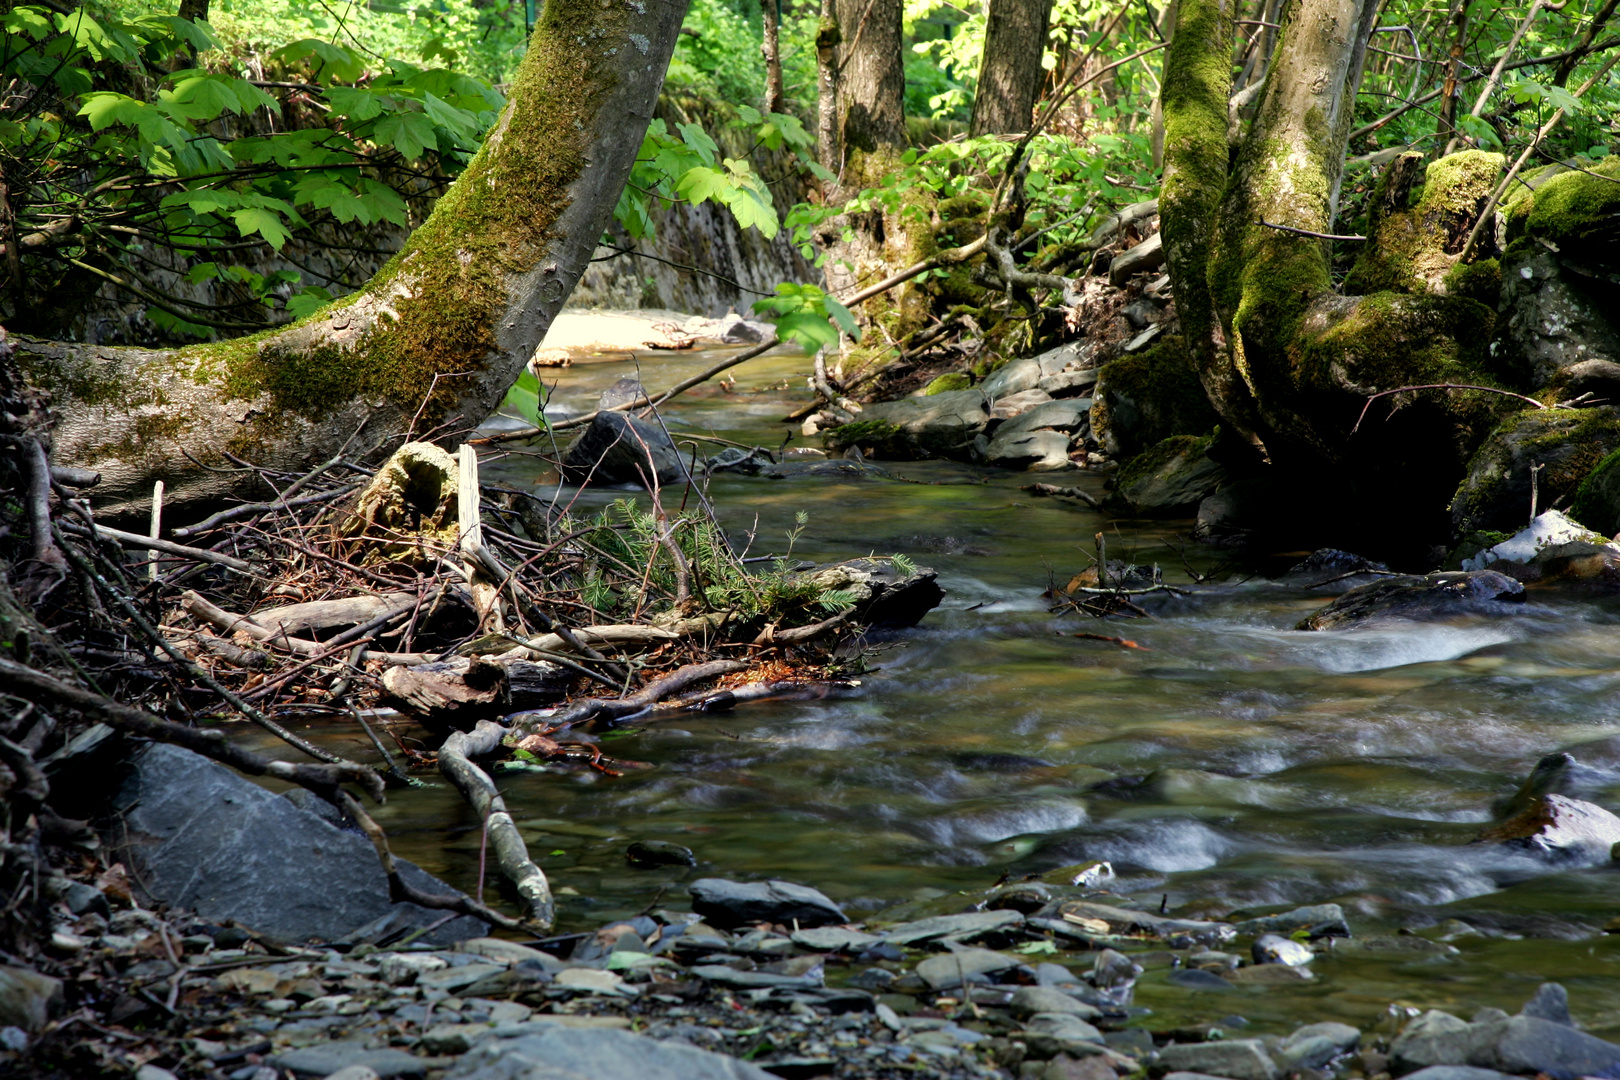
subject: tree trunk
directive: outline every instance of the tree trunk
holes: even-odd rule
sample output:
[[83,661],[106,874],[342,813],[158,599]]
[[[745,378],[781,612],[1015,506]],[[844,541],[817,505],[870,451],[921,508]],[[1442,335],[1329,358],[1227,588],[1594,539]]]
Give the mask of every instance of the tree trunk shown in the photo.
[[222,450],[274,469],[299,472],[347,447],[352,457],[377,460],[408,436],[453,439],[486,417],[516,379],[579,278],[609,220],[651,116],[687,4],[682,0],[604,6],[595,0],[554,0],[547,4],[512,85],[508,105],[469,166],[395,258],[362,289],[289,326],[238,340],[160,351],[21,340],[16,360],[27,378],[53,395],[56,461],[99,470],[98,509],[114,518],[144,512],[154,480],[164,480],[170,513],[193,514],[205,503],[251,494],[252,474],[233,469]]
[[903,45],[903,0],[834,0],[841,36],[839,94],[843,152],[846,159],[853,150],[867,153],[905,145]]
[[818,162],[836,176],[842,165],[842,148],[839,126],[838,94],[839,88],[839,48],[841,37],[835,0],[821,0],[820,16],[816,38],[818,73]]
[[780,54],[780,0],[764,0],[762,7],[762,53],[766,66],[766,89],[764,109],[767,113],[779,113],[784,111],[784,88]]
[[1031,123],[1035,101],[1044,77],[1043,59],[1048,33],[1052,0],[990,0],[982,60],[970,124],[970,135],[1023,133]]

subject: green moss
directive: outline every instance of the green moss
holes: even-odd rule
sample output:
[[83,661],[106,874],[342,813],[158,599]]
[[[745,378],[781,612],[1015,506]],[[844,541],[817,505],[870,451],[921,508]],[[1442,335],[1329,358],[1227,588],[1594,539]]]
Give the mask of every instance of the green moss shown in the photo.
[[1494,310],[1499,303],[1502,275],[1499,259],[1491,258],[1468,264],[1457,263],[1449,270],[1444,279],[1444,290],[1447,295],[1472,300]]
[[1112,455],[1128,457],[1175,435],[1206,435],[1219,421],[1197,376],[1193,373],[1181,337],[1172,335],[1141,352],[1110,361],[1100,369],[1092,419],[1094,433]]
[[972,381],[967,373],[954,372],[940,375],[930,382],[924,391],[925,395],[930,396],[944,392],[970,389]]
[[1620,533],[1620,448],[1601,459],[1579,484],[1571,504],[1570,516],[1586,527],[1610,536]]
[[[1372,237],[1345,282],[1346,293],[1363,294],[1385,291],[1416,293],[1439,291],[1453,265],[1468,234],[1496,183],[1505,157],[1499,154],[1470,149],[1435,161],[1427,167],[1423,189],[1412,208],[1382,216],[1376,223]],[[1444,291],[1457,295],[1447,286]]]
[[885,444],[903,435],[903,429],[890,421],[874,420],[859,420],[839,427],[828,433],[827,440],[829,445],[840,448],[871,443]]
[[1179,435],[1162,440],[1128,461],[1115,476],[1113,486],[1117,491],[1127,491],[1141,481],[1155,475],[1171,462],[1184,456],[1191,458],[1197,454],[1207,452],[1214,442],[1214,436]]
[[[1501,422],[1480,447],[1469,464],[1467,475],[1452,501],[1452,517],[1458,532],[1522,527],[1528,520],[1532,466],[1536,467],[1537,507],[1544,508],[1566,503],[1615,451],[1620,450],[1620,412],[1610,406],[1588,409],[1535,409],[1518,411]],[[1588,526],[1603,531],[1596,513],[1596,484],[1588,493],[1587,508],[1593,519]]]
[[1524,235],[1559,245],[1583,243],[1620,234],[1620,157],[1610,155],[1587,172],[1569,171],[1548,179],[1534,191],[1533,196],[1518,203],[1514,210],[1523,212],[1510,218],[1509,240],[1516,238],[1513,226],[1517,223]]

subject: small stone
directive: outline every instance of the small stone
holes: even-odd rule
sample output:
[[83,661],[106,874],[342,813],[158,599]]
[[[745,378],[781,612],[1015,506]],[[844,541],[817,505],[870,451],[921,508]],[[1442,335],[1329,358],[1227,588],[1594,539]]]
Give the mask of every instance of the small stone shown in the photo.
[[900,924],[887,930],[882,937],[892,944],[906,946],[947,937],[963,941],[972,941],[983,937],[1016,932],[1024,926],[1025,918],[1020,912],[1009,910],[996,910],[941,916]]
[[646,868],[660,866],[681,866],[694,867],[698,864],[695,855],[689,848],[666,841],[638,841],[630,844],[626,850],[626,859],[633,866]]
[[25,968],[0,965],[0,1025],[14,1026],[29,1032],[38,1032],[46,1023],[52,1010],[62,1002],[63,992],[61,980]]
[[423,974],[446,968],[449,964],[444,959],[429,953],[388,953],[377,956],[380,979],[392,985],[411,985]]
[[1018,961],[1001,953],[979,948],[964,948],[957,951],[928,958],[917,965],[916,973],[932,990],[943,990],[961,986],[964,981],[974,981],[974,977],[992,975],[1018,966]]
[[859,952],[882,940],[879,936],[841,927],[821,927],[797,931],[791,937],[792,942],[802,947],[820,952]]
[[813,927],[845,923],[847,919],[841,909],[818,890],[784,881],[745,883],[716,878],[705,878],[693,882],[689,887],[693,900],[693,909],[707,921],[725,929],[761,922],[770,922],[788,926]]
[[179,1080],[174,1073],[166,1069],[150,1064],[141,1065],[134,1073],[134,1080]]
[[291,1011],[296,1008],[298,1003],[289,998],[274,998],[265,1002],[260,1006],[263,1011],[273,1014],[281,1014]]
[[1290,966],[1298,966],[1308,964],[1315,959],[1315,954],[1309,947],[1297,941],[1274,934],[1264,934],[1252,945],[1252,954],[1256,964],[1282,964]]
[[612,972],[587,968],[572,968],[560,972],[555,979],[555,984],[562,987],[600,994],[618,994],[624,987],[624,980],[618,975]]
[[532,961],[552,970],[560,970],[564,963],[550,953],[515,943],[493,938],[478,938],[463,942],[456,946],[457,951],[485,957],[497,963],[514,964]]
[[1520,1011],[1518,1015],[1538,1018],[1571,1027],[1577,1026],[1570,1014],[1567,991],[1560,983],[1544,983]]
[[324,1080],[380,1080],[376,1071],[368,1066],[358,1064],[345,1067],[330,1075]]
[[1234,990],[1233,983],[1213,972],[1198,968],[1186,968],[1173,971],[1166,978],[1170,984],[1191,990],[1220,992]]
[[290,1050],[267,1059],[270,1065],[299,1075],[324,1078],[352,1066],[364,1066],[374,1071],[381,1080],[404,1076],[420,1076],[426,1069],[425,1063],[411,1054],[392,1048],[369,1048],[359,1041],[338,1041]]
[[1252,985],[1290,985],[1314,980],[1314,976],[1310,968],[1280,964],[1262,964],[1243,967],[1228,973],[1227,978],[1234,983]]

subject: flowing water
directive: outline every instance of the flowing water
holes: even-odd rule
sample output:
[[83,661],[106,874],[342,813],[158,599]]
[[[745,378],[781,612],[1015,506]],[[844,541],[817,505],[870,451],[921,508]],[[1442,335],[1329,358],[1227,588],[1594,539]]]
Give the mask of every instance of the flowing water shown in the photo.
[[[1021,491],[1033,478],[934,461],[891,465],[906,481],[715,477],[710,494],[732,533],[755,531],[753,553],[785,552],[797,513],[809,514],[792,556],[820,561],[899,551],[937,570],[948,596],[917,628],[876,638],[880,651],[859,687],[818,700],[767,703],[661,723],[611,742],[611,753],[655,764],[643,774],[506,774],[499,780],[534,854],[560,894],[562,931],[686,899],[682,873],[627,868],[622,851],[632,839],[671,840],[694,849],[708,875],[785,878],[817,886],[860,916],[901,901],[912,910],[956,910],[1003,875],[1105,858],[1120,874],[1117,889],[1195,915],[1272,911],[1303,903],[1341,902],[1358,937],[1315,964],[1316,980],[1303,986],[1200,995],[1165,983],[1166,963],[1150,964],[1137,995],[1155,1029],[1240,1015],[1264,1031],[1327,1018],[1371,1026],[1398,1006],[1516,1009],[1545,977],[1565,982],[1579,1019],[1598,1034],[1620,1036],[1620,938],[1596,932],[1620,910],[1620,871],[1559,869],[1471,841],[1542,754],[1620,734],[1620,603],[1537,594],[1520,614],[1330,634],[1291,629],[1333,592],[1267,579],[1295,558],[1284,552],[1247,566],[1220,566],[1221,553],[1189,546],[1186,558],[1214,581],[1153,619],[1107,622],[1050,614],[1042,590],[1085,567],[1094,532],[1108,529],[1112,552],[1163,565],[1168,581],[1188,581],[1177,537],[1191,522],[1114,521],[1074,504]],[[666,409],[670,427],[774,446],[796,428],[780,418],[808,398],[804,357],[783,351],[736,369],[736,385],[700,387]],[[479,824],[449,788],[397,793],[379,816],[403,853],[464,889],[476,878]],[[589,409],[602,388],[636,369],[621,356],[562,370],[552,401],[558,415]],[[1620,809],[1620,739],[1573,751],[1592,769],[1584,796]],[[514,455],[485,463],[485,479],[551,494],[556,481],[536,459]],[[641,376],[655,390],[711,363],[722,353],[641,354]],[[1495,931],[1429,945],[1458,914]],[[1073,636],[1076,631],[1129,636],[1141,650]],[[625,492],[584,493],[578,506],[596,507]],[[1072,481],[1100,494],[1100,479],[1077,473]]]

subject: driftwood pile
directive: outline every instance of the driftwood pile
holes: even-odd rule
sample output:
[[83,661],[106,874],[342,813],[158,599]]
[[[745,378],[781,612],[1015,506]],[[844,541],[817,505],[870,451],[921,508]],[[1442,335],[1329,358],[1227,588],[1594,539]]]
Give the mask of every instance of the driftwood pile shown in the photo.
[[[626,767],[566,733],[677,709],[710,709],[775,695],[818,692],[828,678],[829,645],[857,629],[898,580],[937,592],[929,572],[875,560],[798,573],[778,562],[751,573],[728,544],[700,494],[692,514],[666,514],[654,489],[650,513],[628,502],[583,521],[526,492],[481,485],[473,447],[454,457],[431,443],[407,443],[375,472],[339,456],[302,475],[281,474],[232,457],[233,468],[255,473],[271,497],[166,530],[158,487],[149,530],[114,528],[97,520],[86,495],[95,477],[49,466],[44,435],[16,438],[32,557],[13,559],[22,647],[0,656],[0,701],[22,701],[50,721],[41,745],[57,726],[100,723],[136,736],[177,743],[245,772],[299,783],[340,808],[372,838],[397,899],[468,914],[507,928],[548,929],[555,918],[551,893],[481,762],[512,753],[576,761],[615,776]],[[345,784],[376,799],[420,768],[435,768],[461,791],[487,823],[489,848],[521,902],[516,919],[463,896],[425,896],[398,876],[386,837]],[[291,730],[322,718],[366,739],[365,763],[333,752]],[[313,762],[279,762],[230,738],[231,722],[253,722]]]

